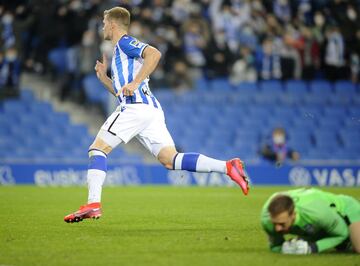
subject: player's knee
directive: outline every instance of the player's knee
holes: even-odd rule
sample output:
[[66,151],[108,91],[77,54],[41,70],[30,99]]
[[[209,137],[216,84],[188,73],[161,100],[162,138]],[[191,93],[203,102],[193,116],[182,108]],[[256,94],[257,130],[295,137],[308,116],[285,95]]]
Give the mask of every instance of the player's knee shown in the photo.
[[101,151],[106,154],[108,154],[112,151],[112,147],[110,146],[105,142],[101,139],[100,138],[96,138],[92,144],[90,145],[89,150],[97,150]]
[[157,156],[160,163],[166,168],[170,170],[174,169],[173,168],[173,159],[177,152],[175,148],[176,147],[165,147],[167,148],[163,148],[159,153],[158,156]]
[[158,158],[160,163],[166,168],[170,170],[174,169],[173,168],[173,164],[172,159],[171,159],[164,157],[160,157]]

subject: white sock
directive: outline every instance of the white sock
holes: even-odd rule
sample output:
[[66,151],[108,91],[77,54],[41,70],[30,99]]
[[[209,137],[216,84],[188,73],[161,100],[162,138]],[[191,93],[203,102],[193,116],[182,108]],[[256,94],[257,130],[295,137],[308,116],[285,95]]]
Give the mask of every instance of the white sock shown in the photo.
[[200,155],[197,162],[196,171],[199,172],[217,172],[226,174],[227,170],[226,169],[226,162],[221,160],[214,159],[200,154]]
[[96,169],[90,169],[89,168],[87,177],[88,187],[88,203],[99,202],[101,201],[101,198],[102,186],[104,182],[106,176],[106,172]]
[[107,166],[107,161],[106,163],[107,158],[106,154],[101,151],[97,150],[89,150],[89,166],[87,175],[88,189],[88,203],[99,202],[101,201],[102,186],[104,182],[106,176]]
[[179,153],[174,157],[173,168],[175,170],[185,170],[193,172],[215,172],[222,173],[226,174],[227,170],[226,169],[226,162],[208,157],[201,154],[195,153]]

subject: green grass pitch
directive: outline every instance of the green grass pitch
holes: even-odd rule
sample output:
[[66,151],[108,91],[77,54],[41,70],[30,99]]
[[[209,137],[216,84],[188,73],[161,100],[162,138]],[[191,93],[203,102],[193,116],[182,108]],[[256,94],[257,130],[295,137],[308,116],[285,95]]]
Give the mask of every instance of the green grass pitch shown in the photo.
[[[360,256],[352,254],[326,254],[307,256],[296,256],[273,254],[268,251],[266,238],[259,224],[259,213],[263,203],[269,195],[276,191],[290,189],[286,187],[254,187],[246,198],[238,188],[160,187],[106,187],[103,192],[103,217],[98,220],[87,220],[77,224],[68,224],[63,221],[63,216],[69,212],[75,210],[86,198],[86,189],[82,187],[58,188],[45,188],[29,186],[0,187],[0,266],[37,265],[213,265],[339,265],[360,265]],[[359,197],[359,188],[334,188],[325,190],[343,193]]]

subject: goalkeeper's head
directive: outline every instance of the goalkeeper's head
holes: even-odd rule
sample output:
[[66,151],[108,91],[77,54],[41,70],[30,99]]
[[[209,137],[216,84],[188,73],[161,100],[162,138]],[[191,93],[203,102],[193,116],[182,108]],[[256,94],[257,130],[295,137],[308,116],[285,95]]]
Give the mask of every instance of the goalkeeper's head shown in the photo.
[[271,201],[268,207],[268,209],[272,223],[274,224],[274,228],[276,232],[286,234],[284,233],[288,233],[290,228],[293,224],[295,220],[296,215],[295,211],[295,207],[293,199],[289,196],[287,195],[281,194],[276,196],[275,196]]

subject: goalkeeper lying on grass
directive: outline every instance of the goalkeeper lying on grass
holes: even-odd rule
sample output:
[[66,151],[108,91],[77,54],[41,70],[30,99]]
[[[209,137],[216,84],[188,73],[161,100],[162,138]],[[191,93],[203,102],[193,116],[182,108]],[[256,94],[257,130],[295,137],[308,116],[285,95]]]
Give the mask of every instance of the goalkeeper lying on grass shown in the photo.
[[[262,226],[269,237],[270,245],[270,249],[275,252],[281,252],[285,254],[307,254],[327,251],[334,248],[339,251],[353,251],[360,254],[360,202],[352,197],[344,195],[337,195],[312,188],[310,189],[300,189],[292,190],[281,193],[276,193],[269,198],[262,209],[261,220]],[[287,234],[294,236],[295,238],[286,241],[284,237]]]

